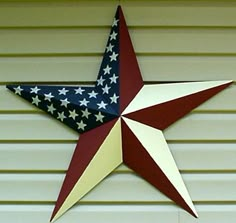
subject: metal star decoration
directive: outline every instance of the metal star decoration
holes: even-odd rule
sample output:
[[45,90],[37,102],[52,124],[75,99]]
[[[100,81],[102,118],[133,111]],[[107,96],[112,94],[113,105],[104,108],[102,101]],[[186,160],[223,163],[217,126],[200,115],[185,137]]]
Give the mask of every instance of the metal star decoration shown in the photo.
[[65,178],[50,221],[56,220],[92,189],[117,167],[122,163],[126,165],[192,215],[197,217],[196,211],[163,135],[163,130],[208,99],[230,85],[231,81],[218,81],[183,83],[151,85],[144,85],[122,11],[119,5],[114,19],[95,87],[63,86],[50,86],[8,85],[7,87],[16,94],[22,97],[78,132],[80,136]]

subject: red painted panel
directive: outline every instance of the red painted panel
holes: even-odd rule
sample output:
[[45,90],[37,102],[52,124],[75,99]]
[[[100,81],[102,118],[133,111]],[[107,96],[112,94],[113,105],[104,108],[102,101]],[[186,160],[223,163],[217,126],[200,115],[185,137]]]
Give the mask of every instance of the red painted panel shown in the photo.
[[85,133],[81,134],[76,147],[70,164],[64,181],[55,206],[54,210],[52,214],[51,219],[51,221],[63,204],[65,200],[70,193],[74,186],[80,178],[83,173],[96,153],[99,149],[108,134],[113,127],[117,120],[118,119],[115,119],[101,126],[91,130]]
[[177,204],[194,216],[196,217],[192,210],[189,207],[181,196],[162,171],[148,153],[144,148],[139,141],[126,124],[122,119],[122,137],[123,157],[123,161],[126,165],[132,169],[143,178],[171,199]]
[[123,13],[121,8],[120,6],[118,7],[119,13],[119,48],[119,61],[120,95],[120,115],[123,111],[131,101],[141,88],[143,85],[142,77],[141,74],[136,57],[132,44],[127,27]]
[[227,83],[216,87],[186,96],[160,104],[156,105],[136,111],[125,115],[125,117],[135,120],[158,129],[163,130],[170,126],[172,124],[179,119],[204,102],[230,85],[232,83]]

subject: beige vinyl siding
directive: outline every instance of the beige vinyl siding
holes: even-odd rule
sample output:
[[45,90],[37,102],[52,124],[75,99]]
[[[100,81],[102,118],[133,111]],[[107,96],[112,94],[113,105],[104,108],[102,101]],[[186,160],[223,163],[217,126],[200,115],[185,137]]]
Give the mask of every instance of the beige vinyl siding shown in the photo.
[[[0,1],[0,222],[9,223],[48,223],[51,214],[78,138],[78,134],[7,90],[4,84],[17,83],[83,84],[90,85],[95,82],[113,17],[119,2],[122,5],[145,84],[178,81],[222,80],[236,80],[236,1],[231,0],[169,1],[134,0],[118,1],[71,1],[61,0],[56,2],[51,0],[31,1]],[[56,222],[60,223],[70,222],[97,223],[127,223],[131,222],[144,223],[162,222],[169,223],[234,223],[236,217],[236,83],[201,106],[166,130],[165,135],[171,150],[199,214],[199,219],[195,219],[123,165],[117,169],[79,203]]]

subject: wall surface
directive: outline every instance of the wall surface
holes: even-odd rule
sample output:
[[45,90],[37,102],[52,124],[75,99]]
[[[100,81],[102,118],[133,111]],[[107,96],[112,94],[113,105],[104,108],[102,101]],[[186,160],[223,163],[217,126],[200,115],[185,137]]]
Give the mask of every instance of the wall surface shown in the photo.
[[[0,1],[0,222],[9,223],[44,223],[48,222],[78,138],[76,133],[8,91],[4,88],[6,83],[27,83],[94,84],[117,4],[121,4],[129,27],[130,33],[145,82],[187,81],[200,80],[236,80],[236,1],[137,1],[56,1],[18,1]],[[100,223],[127,223],[131,222],[144,223],[162,222],[167,223],[234,223],[236,215],[236,84],[233,85],[198,108],[165,131],[165,135],[178,166],[199,214],[199,219],[195,219],[149,185],[125,166],[121,166],[65,215],[56,222],[60,223],[89,223],[93,222]]]

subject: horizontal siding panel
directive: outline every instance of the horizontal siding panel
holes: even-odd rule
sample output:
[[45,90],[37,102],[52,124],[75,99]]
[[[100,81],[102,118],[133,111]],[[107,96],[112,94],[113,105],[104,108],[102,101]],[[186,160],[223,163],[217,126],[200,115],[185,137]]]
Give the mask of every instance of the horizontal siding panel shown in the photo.
[[164,134],[168,140],[179,140],[183,139],[190,140],[236,140],[236,114],[229,114],[231,115],[225,114],[189,114],[177,122],[176,122],[164,131]]
[[[145,222],[150,223],[157,219],[163,221],[167,223],[177,223],[178,215],[178,210],[176,206],[170,205],[166,206],[158,205],[150,205],[146,206],[134,205],[104,205],[100,206],[96,205],[84,205],[80,206],[74,207],[64,215],[55,222],[60,223],[66,223],[64,222],[76,223],[80,222],[87,223],[94,223],[92,222],[100,223],[109,222],[118,223],[122,222],[125,223],[129,223],[134,221],[138,223]],[[6,223],[11,223],[15,222],[22,223],[44,223],[49,221],[53,209],[53,205],[4,205],[0,207],[0,218]]]
[[[74,131],[68,127],[56,120],[51,118],[46,114],[0,114],[0,140],[70,140],[78,140],[78,133]],[[164,131],[165,136],[169,140],[236,140],[236,114],[189,114],[174,124]],[[14,135],[12,134],[14,131]]]
[[[88,223],[95,222],[100,223],[109,222],[118,223],[122,222],[127,223],[135,220],[135,222],[150,222],[156,218],[160,220],[167,222],[177,223],[178,215],[177,209],[173,206],[159,206],[161,205],[142,207],[133,205],[131,206],[126,205],[122,206],[114,205],[110,206],[106,205],[100,206],[90,206],[84,205],[79,207],[73,208],[65,215],[61,218],[56,221],[59,223],[68,222],[72,223],[79,222]],[[14,220],[22,219],[22,222],[27,223],[31,222],[38,223],[43,223],[47,222],[51,215],[53,209],[53,205],[47,205],[43,206],[38,205],[32,206],[22,205],[20,208],[18,204],[17,206],[10,207],[12,206],[4,206],[0,211],[0,215],[1,219],[6,219],[5,223],[12,222],[17,222]],[[14,211],[14,207],[20,211]],[[7,218],[7,214],[12,216]],[[6,209],[6,212],[4,213],[3,209]],[[39,212],[40,209],[41,215]]]
[[[7,143],[0,143],[0,171],[66,171],[70,162],[76,143],[13,143],[15,144]],[[236,151],[235,144],[217,143],[209,143],[205,144],[199,143],[191,144],[193,143],[168,143],[178,167],[182,171],[236,171]],[[115,170],[125,172],[129,172],[132,171],[124,165],[122,165]]]
[[[121,4],[130,26],[236,26],[236,5],[232,1],[231,4],[225,2],[213,2],[209,1],[205,2],[189,1],[122,1]],[[101,1],[90,4],[86,3],[86,1],[79,1],[72,4],[54,3],[48,4],[43,2],[39,3],[22,3],[0,4],[0,27],[22,27],[27,26],[31,27],[40,26],[96,26],[106,26],[111,24],[111,19],[116,9],[118,2],[116,1]],[[23,5],[26,7],[18,7]]]
[[[171,202],[168,198],[142,179],[135,175],[127,173],[129,174],[113,174],[108,177],[82,199],[81,202],[136,202]],[[55,201],[59,192],[64,176],[64,174],[0,174],[0,193],[1,201],[21,201],[30,202],[28,201],[41,202],[45,201],[50,202]],[[232,174],[182,174],[184,180],[191,196],[193,201],[202,202],[219,202],[217,201],[226,202],[236,201],[236,195],[235,191],[236,183],[236,174],[230,173]]]
[[68,127],[62,123],[52,118],[47,114],[28,115],[28,114],[23,115],[0,114],[0,140],[58,140],[77,140],[79,136],[77,132]]
[[[0,57],[0,65],[1,69],[0,82],[47,82],[64,81],[77,82],[81,81],[86,82],[91,81],[95,81],[100,67],[102,56],[79,56],[71,57],[66,57]],[[179,81],[218,80],[223,79],[236,80],[236,56],[137,56],[144,81]]]
[[234,223],[234,222],[236,218],[236,205],[195,205],[196,208],[200,218],[196,219],[186,213],[182,211],[180,212],[179,217],[179,222],[184,223],[221,223],[226,221],[228,223]]
[[[147,205],[143,206],[137,205],[103,205],[101,206],[93,205],[74,206],[67,214],[57,220],[58,223],[62,223],[66,222],[75,223],[79,222],[88,223],[94,222],[99,223],[109,222],[118,223],[122,222],[125,223],[135,222],[140,223],[152,223],[157,221],[168,223],[223,223],[227,218],[227,223],[234,223],[236,216],[236,205],[195,205],[199,215],[198,219],[193,218],[191,215],[173,205]],[[51,215],[53,209],[53,205],[0,205],[0,218],[6,223],[11,223],[15,222],[22,223],[43,223],[47,222]]]
[[236,25],[235,20],[236,16],[235,12],[236,8],[236,4],[231,2],[231,4],[221,1],[217,3],[217,1],[213,2],[209,1],[157,1],[127,1],[121,6],[124,8],[124,12],[127,19],[127,23],[131,25],[138,26],[138,25],[143,26],[207,26],[205,27],[214,26],[219,26],[230,27]]
[[[97,2],[95,1],[91,4],[89,4],[85,1],[76,2],[76,1],[70,4],[57,3],[53,3],[38,2],[34,3],[30,2],[5,4],[0,2],[0,27],[43,27],[48,26],[46,27],[70,26],[104,26],[111,25],[114,14],[116,10],[117,2],[115,1],[101,1]],[[19,5],[21,6],[23,5],[27,7],[19,7]]]
[[[104,48],[109,34],[110,29],[104,28],[85,28],[65,29],[12,29],[0,30],[0,41],[1,45],[0,50],[0,55],[29,54],[69,54],[100,53],[104,52]],[[236,29],[204,29],[182,28],[178,29],[174,28],[146,28],[144,29],[130,29],[131,38],[132,38],[135,50],[138,53],[164,53],[166,54],[177,53],[214,54],[236,54],[236,46],[235,42],[236,36]]]
[[[232,85],[214,97],[195,109],[194,111],[198,112],[199,111],[227,111],[236,111],[235,94],[236,96],[236,85]],[[23,99],[19,97],[18,97],[4,86],[0,86],[0,112],[9,111],[19,111],[36,112],[40,112],[40,110],[36,107],[27,102]]]

